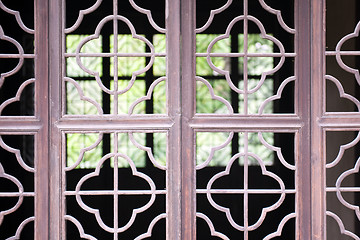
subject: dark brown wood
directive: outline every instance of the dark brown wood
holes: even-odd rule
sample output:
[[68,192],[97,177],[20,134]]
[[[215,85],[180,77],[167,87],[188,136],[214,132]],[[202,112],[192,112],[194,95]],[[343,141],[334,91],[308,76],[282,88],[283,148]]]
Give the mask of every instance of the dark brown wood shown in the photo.
[[182,200],[181,204],[182,212],[182,239],[188,239],[186,240],[196,239],[196,201],[195,160],[195,135],[193,129],[190,127],[189,122],[195,114],[195,108],[196,100],[195,95],[196,89],[195,72],[196,64],[195,60],[196,44],[195,38],[196,18],[195,12],[196,10],[196,1],[190,0],[183,0],[181,3],[181,77],[181,121],[181,139],[182,143],[181,148],[182,170]]
[[[296,34],[295,47],[297,55],[295,64],[296,84],[295,90],[296,94],[295,101],[296,107],[295,107],[303,125],[296,138],[296,150],[295,154],[296,164],[296,185],[297,189],[296,202],[296,211],[297,215],[296,222],[296,239],[311,239],[311,178],[311,135],[311,94],[311,49],[309,48],[311,39],[311,23],[310,18],[311,0],[297,0],[295,3],[295,18]],[[303,19],[309,19],[306,21]]]
[[312,239],[326,239],[326,197],[325,190],[326,184],[324,151],[325,151],[324,133],[322,129],[319,125],[319,120],[325,112],[325,100],[324,91],[325,93],[324,78],[325,45],[324,36],[325,32],[324,28],[325,6],[325,1],[321,0],[315,0],[311,2],[311,40],[311,84],[310,88],[311,92],[311,113],[310,117],[311,123],[310,133],[311,139],[311,178],[311,224]]
[[181,170],[182,166],[181,159],[181,149],[182,145],[181,140],[181,96],[179,90],[181,87],[180,83],[181,75],[181,62],[179,56],[181,55],[180,42],[181,39],[180,30],[181,15],[179,10],[181,1],[179,0],[168,2],[166,7],[168,12],[166,18],[166,25],[167,31],[166,35],[167,39],[167,93],[167,100],[168,114],[173,123],[173,127],[169,130],[167,151],[167,157],[168,161],[167,166],[167,212],[168,216],[167,223],[167,239],[171,239],[178,240],[182,239],[181,227],[184,223],[182,222],[181,203],[182,194],[181,177]]
[[65,94],[62,96],[63,88],[63,83],[64,62],[62,53],[64,49],[64,37],[62,33],[62,29],[65,19],[63,18],[65,9],[63,0],[56,0],[54,1],[49,1],[49,28],[49,61],[48,65],[49,73],[49,111],[48,115],[49,123],[49,134],[50,134],[48,142],[49,156],[49,174],[50,194],[49,198],[50,206],[50,222],[49,226],[50,232],[50,239],[65,239],[65,234],[61,236],[61,232],[65,232],[62,216],[64,212],[64,200],[61,193],[64,189],[62,182],[61,170],[62,168],[62,158],[65,158],[60,149],[63,149],[60,131],[57,126],[57,124],[62,114],[62,100]]
[[[64,0],[35,0],[35,116],[0,117],[0,134],[8,135],[35,134],[35,239],[66,239],[66,195],[77,194],[66,189],[66,173],[64,169],[66,158],[66,133],[83,133],[101,131],[106,133],[123,132],[140,132],[149,133],[163,131],[168,132],[167,151],[166,188],[158,191],[166,195],[166,238],[171,240],[196,239],[196,132],[243,132],[247,140],[248,133],[262,131],[288,133],[295,133],[295,189],[286,189],[288,194],[296,192],[296,240],[306,239],[321,240],[326,239],[326,206],[325,131],[360,131],[360,116],[359,112],[343,113],[325,113],[325,54],[334,57],[337,53],[333,51],[325,53],[325,0],[295,0],[295,53],[283,53],[287,57],[293,57],[295,61],[295,114],[258,115],[238,114],[238,102],[239,94],[233,91],[231,95],[235,114],[196,114],[196,2],[192,0],[181,0],[167,1],[166,20],[167,100],[168,114],[164,115],[149,114],[138,116],[110,114],[110,94],[104,93],[103,107],[105,114],[97,116],[65,116],[66,93],[63,79],[65,74],[65,13],[66,9]],[[248,176],[251,172],[246,162],[244,169],[244,189],[220,189],[226,193],[244,194],[244,238],[248,239],[251,233],[248,221]],[[211,56],[231,57],[235,86],[239,82],[238,63],[237,57],[249,57],[246,49],[245,53],[217,54]],[[252,31],[247,24],[247,3],[245,0],[243,8],[245,17],[243,28],[245,36],[244,45],[247,45],[247,33]],[[103,62],[106,86],[110,87],[110,59]],[[114,229],[118,230],[118,211],[114,207]],[[237,52],[237,33],[233,35],[232,51]],[[107,46],[104,51],[110,52],[109,31],[103,43]],[[107,146],[105,152],[110,152],[110,134],[103,141]],[[232,151],[234,156],[238,150],[238,138],[236,136]],[[147,89],[155,76],[147,74]],[[214,32],[224,32],[222,22]],[[356,55],[359,51],[348,51],[346,55]],[[266,57],[282,57],[281,52]],[[244,75],[247,75],[247,64],[244,60]],[[198,188],[198,193],[205,194],[207,190]],[[147,114],[152,112],[152,107],[148,103]],[[270,189],[257,189],[258,193],[263,193]],[[115,37],[118,32],[117,22],[114,27]],[[116,14],[118,5],[115,1],[113,7]],[[336,192],[337,188],[332,187],[328,191]],[[149,63],[150,59],[149,54],[144,54]],[[250,57],[267,56],[254,54]],[[206,57],[204,52],[197,56]],[[152,142],[150,133],[148,143]],[[347,191],[359,191],[355,188]],[[114,239],[119,238],[114,232]],[[246,139],[245,148],[249,145]],[[18,55],[8,56],[14,58]]]
[[35,87],[35,115],[39,120],[41,124],[41,128],[35,138],[35,194],[35,239],[50,239],[48,224],[49,226],[49,167],[49,145],[46,144],[49,142],[49,97],[48,93],[49,85],[49,60],[48,56],[49,52],[49,47],[48,43],[49,35],[49,24],[48,26],[49,17],[48,0],[34,0],[35,8],[35,76],[36,80]]

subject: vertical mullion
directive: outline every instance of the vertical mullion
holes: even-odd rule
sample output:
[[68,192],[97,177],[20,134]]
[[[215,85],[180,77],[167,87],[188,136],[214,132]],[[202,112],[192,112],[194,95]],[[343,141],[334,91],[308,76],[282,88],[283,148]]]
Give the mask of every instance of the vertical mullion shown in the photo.
[[114,134],[114,141],[113,143],[114,151],[116,154],[114,157],[114,162],[113,173],[114,177],[113,181],[114,193],[113,201],[114,207],[113,211],[114,217],[113,222],[114,226],[114,238],[112,239],[117,240],[118,238],[118,232],[119,228],[118,224],[119,214],[119,193],[118,195],[119,187],[119,171],[118,166],[119,168],[118,159],[118,134],[116,131]]
[[244,135],[244,154],[245,152],[244,159],[244,167],[243,165],[244,171],[244,177],[243,175],[244,181],[244,206],[243,204],[244,212],[244,240],[248,240],[249,230],[248,231],[249,223],[249,219],[248,221],[249,213],[249,196],[248,191],[249,169],[248,146],[249,143],[248,132],[245,132]]
[[182,202],[181,206],[182,210],[182,239],[196,239],[196,196],[195,165],[195,134],[193,129],[189,126],[189,122],[193,117],[195,113],[195,109],[196,99],[195,100],[196,88],[195,76],[196,61],[195,57],[196,47],[195,28],[196,30],[196,1],[192,0],[183,0],[181,6],[181,89],[181,104],[182,120],[181,118],[182,136],[181,156],[182,164]]
[[113,104],[114,111],[114,115],[117,115],[119,106],[118,101],[119,96],[118,95],[118,79],[119,75],[118,70],[118,59],[117,55],[118,51],[118,18],[117,20],[118,12],[118,2],[117,0],[113,0],[113,17],[114,15],[113,24],[113,32],[114,36],[113,43],[114,47],[113,48],[113,53],[115,54],[114,59],[114,66],[113,70],[114,72],[114,80],[113,78],[114,84],[114,100]]
[[324,149],[325,151],[324,135],[323,130],[317,121],[323,116],[324,110],[324,90],[325,46],[325,28],[324,24],[325,6],[325,0],[313,0],[312,2],[311,15],[312,22],[311,37],[311,102],[311,161],[312,173],[311,177],[312,193],[312,207],[312,239],[326,239],[326,213],[325,166]]
[[48,180],[49,174],[48,161],[49,147],[44,147],[43,143],[48,143],[49,136],[48,129],[48,113],[49,109],[48,98],[48,64],[49,60],[48,55],[48,33],[49,16],[48,1],[46,0],[34,0],[35,8],[35,20],[34,24],[35,30],[35,76],[36,80],[35,93],[35,115],[39,120],[42,126],[35,139],[35,212],[35,230],[34,235],[35,239],[49,239],[49,228],[47,227],[49,224],[49,191]]
[[48,146],[49,152],[47,160],[49,163],[49,170],[51,174],[49,174],[50,194],[50,227],[50,234],[48,239],[62,239],[61,235],[66,236],[62,231],[66,231],[63,229],[63,216],[65,212],[63,205],[62,191],[64,186],[61,175],[62,159],[65,149],[61,147],[61,133],[56,124],[60,119],[62,114],[61,107],[62,99],[66,99],[64,95],[66,91],[62,91],[65,86],[64,85],[63,79],[65,60],[63,57],[64,43],[65,39],[63,34],[64,18],[64,13],[65,5],[64,0],[60,0],[48,1],[49,3],[49,29],[49,64],[46,66],[49,70],[49,110],[48,117],[49,135]]
[[248,18],[248,0],[244,0],[243,6],[244,10],[244,21],[243,25],[244,31],[244,52],[243,67],[243,71],[244,91],[244,114],[247,115],[248,113]]
[[182,239],[181,234],[182,219],[181,218],[181,157],[181,109],[180,82],[180,70],[181,72],[180,62],[180,0],[175,0],[171,1],[166,1],[166,43],[167,85],[166,90],[168,115],[173,121],[173,126],[169,131],[168,135],[167,154],[167,160],[166,185],[167,189],[166,210],[167,214],[166,229],[166,239],[177,240]]
[[311,39],[311,28],[310,13],[312,0],[295,0],[295,14],[296,34],[295,38],[296,60],[295,66],[296,84],[296,107],[295,113],[298,113],[303,123],[303,126],[296,135],[296,148],[295,152],[296,176],[296,212],[297,216],[296,221],[296,239],[312,239],[311,226],[311,216],[312,212],[311,193],[311,175],[312,167],[311,162],[313,157],[311,153],[312,146],[311,111],[311,81],[312,77],[311,72],[311,51],[310,47]]

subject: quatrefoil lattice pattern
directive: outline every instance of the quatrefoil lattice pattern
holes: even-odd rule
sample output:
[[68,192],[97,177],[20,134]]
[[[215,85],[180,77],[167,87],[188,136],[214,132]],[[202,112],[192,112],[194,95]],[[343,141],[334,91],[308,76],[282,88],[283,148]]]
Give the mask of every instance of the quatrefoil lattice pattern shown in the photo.
[[[24,89],[28,90],[29,88],[33,87],[35,80],[32,68],[35,57],[33,43],[32,43],[34,36],[34,30],[27,27],[24,23],[21,13],[17,10],[11,9],[5,5],[1,0],[0,2],[0,11],[4,11],[6,15],[4,21],[8,18],[13,21],[13,25],[14,29],[18,27],[24,36],[22,38],[17,36],[12,35],[10,29],[3,27],[0,22],[0,44],[1,48],[0,53],[0,62],[1,66],[0,73],[0,89],[3,85],[7,86],[11,83],[17,87],[17,91],[1,92],[2,96],[0,99],[0,117],[6,115],[29,115],[20,110],[15,111],[15,107],[9,111],[4,111],[4,109],[8,110],[11,106],[15,105],[11,103],[19,102],[21,95],[23,98],[21,104],[25,104],[27,100],[30,109],[35,107],[30,105],[33,100],[33,96],[25,96]],[[23,8],[25,6],[20,5],[19,8]],[[27,97],[26,101],[23,100]]]
[[[133,0],[127,2],[129,8],[146,18],[150,27],[152,27],[159,33],[151,38],[137,33],[133,21],[122,8],[116,8],[100,19],[91,35],[77,35],[71,33],[83,28],[88,20],[89,15],[102,11],[104,3],[98,0],[91,6],[80,11],[74,23],[64,30],[67,35],[67,49],[64,55],[67,66],[67,72],[63,82],[66,86],[67,96],[64,100],[64,105],[68,106],[64,110],[64,114],[75,115],[102,115],[107,114],[120,115],[145,114],[145,101],[150,100],[154,102],[154,113],[166,113],[166,87],[165,66],[166,49],[165,38],[166,30],[157,24],[152,15],[152,11],[145,8]],[[110,110],[104,110],[103,101],[103,94],[107,94],[110,99]],[[144,87],[148,82],[152,82],[149,87]]]
[[0,0],[0,239],[136,239],[266,239],[332,238],[360,240],[359,172],[360,118],[359,20],[354,12],[356,0],[346,2],[318,0],[87,0],[17,0]]
[[[37,85],[37,81],[34,68],[36,56],[34,44],[35,34],[34,5],[33,1],[18,2],[14,3],[8,1],[0,0],[0,122],[0,239],[17,239],[34,238],[35,204],[37,198],[35,196],[35,177],[37,173],[37,169],[34,152],[34,147],[37,130],[31,127],[24,131],[24,125],[23,119],[28,119],[35,120],[35,99],[34,90]],[[10,122],[18,126],[7,129],[9,126],[1,121]]]
[[[332,221],[338,225],[340,234],[348,236],[354,239],[359,239],[359,238],[341,215],[339,209],[349,212],[349,216],[354,216],[355,222],[360,221],[360,216],[359,205],[356,201],[356,197],[354,193],[358,191],[359,187],[356,181],[356,178],[359,174],[360,158],[353,159],[351,153],[358,144],[360,140],[360,132],[348,132],[348,135],[352,135],[355,137],[348,142],[336,148],[336,153],[333,158],[327,159],[326,167],[328,175],[327,194],[327,198],[334,202],[338,203],[340,205],[329,204],[327,213],[327,218],[328,222]],[[330,136],[339,138],[344,137],[344,132],[327,132]],[[328,141],[327,145],[331,146],[331,141]],[[335,209],[334,206],[338,206]]]
[[[223,214],[221,222],[227,221],[229,225],[238,231],[239,235],[230,235],[239,237],[242,233],[248,236],[250,232],[260,229],[262,224],[268,221],[267,215],[272,213],[284,203],[285,199],[295,193],[295,189],[288,188],[281,177],[269,169],[274,164],[280,164],[289,171],[288,175],[295,171],[295,166],[287,161],[282,154],[281,148],[274,146],[267,141],[271,140],[273,136],[268,134],[249,132],[240,133],[240,144],[238,153],[227,159],[224,154],[234,136],[233,132],[226,134],[228,138],[224,138],[224,142],[217,146],[207,146],[208,150],[205,150],[201,140],[204,133],[198,134],[200,142],[198,140],[198,151],[202,151],[208,154],[198,154],[198,165],[197,165],[199,181],[202,182],[202,172],[214,161],[222,161],[224,166],[223,171],[219,171],[206,181],[206,188],[197,190],[198,195],[205,195],[209,205]],[[297,215],[291,212],[279,221],[278,230],[274,229],[274,232],[264,236],[268,239],[274,236],[280,236],[283,227],[288,221]],[[212,233],[215,234],[216,224],[211,221],[211,217],[199,213],[203,218],[208,223]],[[276,159],[276,163],[268,159],[273,157],[273,153],[277,155]],[[217,233],[223,239],[228,239],[224,233]],[[201,197],[199,201],[205,205],[206,201]],[[201,211],[209,212],[201,207]],[[267,201],[261,200],[263,196]],[[241,209],[247,209],[243,213]],[[217,220],[215,222],[219,224]]]
[[[280,11],[273,8],[264,1],[254,2],[243,1],[243,6],[230,0],[223,5],[210,11],[210,15],[206,23],[202,26],[196,29],[197,37],[197,75],[207,75],[200,80],[206,83],[213,100],[218,100],[224,103],[224,105],[202,101],[201,104],[197,104],[197,113],[211,113],[224,114],[229,105],[234,106],[234,98],[226,97],[225,91],[233,92],[232,95],[237,94],[238,108],[231,111],[227,114],[237,113],[247,115],[260,115],[273,113],[272,106],[274,100],[281,99],[281,93],[289,86],[292,81],[296,81],[295,76],[289,76],[285,79],[282,79],[276,90],[274,87],[274,75],[278,73],[283,68],[285,63],[297,55],[293,52],[285,48],[282,42],[271,33],[267,32],[268,25],[264,24],[251,8],[257,4],[268,14],[273,14],[277,16],[278,23],[285,32],[291,36],[295,33],[294,29],[290,27],[285,22]],[[242,14],[236,15],[226,23],[222,22],[221,25],[225,25],[224,33],[207,36],[203,32],[207,30],[213,24],[221,24],[217,21],[217,15],[226,14],[236,3],[238,8],[242,9]],[[197,91],[198,99],[200,103],[200,97],[206,89],[205,86]],[[202,105],[209,105],[207,112]],[[223,96],[223,100],[218,98]]]
[[[7,232],[14,235],[10,239],[19,239],[25,226],[28,223],[34,220],[34,214],[33,210],[23,210],[30,200],[34,198],[35,194],[33,189],[35,184],[30,182],[24,182],[24,178],[30,180],[29,177],[33,177],[36,170],[25,161],[26,151],[34,151],[28,147],[26,149],[23,144],[22,150],[10,146],[7,142],[11,142],[13,144],[17,142],[16,140],[21,140],[22,136],[18,136],[9,138],[9,135],[0,135],[0,180],[2,184],[0,191],[0,197],[3,202],[0,211],[0,227],[6,227],[13,230]],[[18,226],[11,224],[12,216],[22,216]],[[31,216],[26,218],[26,216],[30,212]],[[23,171],[22,176],[17,173]],[[26,234],[30,234],[28,230]]]
[[[140,169],[143,165],[142,161],[147,157],[158,171],[163,171],[167,169],[166,164],[160,162],[157,155],[153,155],[153,149],[143,145],[143,134],[136,132],[99,132],[95,133],[70,133],[63,136],[65,138],[76,138],[76,141],[82,141],[83,143],[77,146],[70,144],[67,152],[68,158],[63,158],[67,165],[65,169],[65,173],[70,176],[77,173],[80,166],[85,162],[91,162],[92,169],[86,174],[82,175],[78,182],[74,183],[67,183],[68,188],[66,195],[69,200],[68,211],[63,221],[71,222],[76,226],[81,236],[92,239],[98,235],[87,235],[83,227],[86,223],[83,218],[76,218],[73,211],[74,207],[79,207],[85,212],[90,214],[89,217],[105,232],[115,235],[121,236],[124,232],[131,231],[134,226],[139,227],[138,218],[150,211],[151,207],[157,203],[157,199],[166,194],[166,190],[160,190],[152,178]],[[154,220],[149,223],[149,227],[144,229],[145,234],[138,236],[138,240],[150,234],[152,229],[156,222],[165,217],[165,213],[161,213],[157,216],[154,216]],[[110,137],[112,140],[112,148],[110,153],[102,155],[100,146],[104,144],[104,138]],[[70,198],[76,201],[75,206],[71,204]],[[108,204],[105,206],[101,203],[106,201]],[[73,161],[68,157],[74,155]],[[108,183],[104,183],[104,179],[108,179]]]

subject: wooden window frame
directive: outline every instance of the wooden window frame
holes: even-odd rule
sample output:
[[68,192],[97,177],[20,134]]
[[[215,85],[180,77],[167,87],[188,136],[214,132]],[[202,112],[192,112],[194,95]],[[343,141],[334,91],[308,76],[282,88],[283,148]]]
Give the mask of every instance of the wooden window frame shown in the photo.
[[63,190],[61,163],[63,155],[61,138],[64,131],[109,130],[168,130],[168,153],[167,188],[167,239],[196,239],[196,168],[194,160],[195,156],[195,136],[197,131],[249,131],[276,130],[296,132],[295,147],[296,157],[296,239],[326,239],[326,200],[325,137],[326,131],[338,131],[343,130],[360,131],[360,115],[356,113],[328,113],[325,109],[325,32],[324,28],[325,10],[325,0],[295,0],[295,51],[296,55],[295,68],[296,83],[295,92],[295,114],[252,117],[237,115],[230,116],[220,115],[213,116],[195,114],[195,101],[195,42],[196,0],[177,0],[169,1],[166,23],[167,28],[168,116],[100,116],[95,118],[62,116],[62,100],[65,96],[62,91],[64,38],[63,30],[64,22],[64,6],[62,0],[35,0],[35,76],[36,80],[35,95],[35,117],[0,117],[0,133],[29,133],[35,135],[35,239],[63,239],[62,206]]

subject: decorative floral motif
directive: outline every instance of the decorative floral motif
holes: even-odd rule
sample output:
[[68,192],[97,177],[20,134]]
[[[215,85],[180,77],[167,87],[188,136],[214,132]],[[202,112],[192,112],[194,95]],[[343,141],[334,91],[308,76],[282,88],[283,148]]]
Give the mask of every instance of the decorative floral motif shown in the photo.
[[355,28],[354,32],[347,35],[341,39],[338,43],[336,47],[336,59],[340,67],[344,69],[344,70],[353,74],[354,74],[357,81],[360,86],[360,77],[359,70],[357,69],[352,68],[346,65],[343,61],[341,57],[342,57],[341,49],[344,43],[352,38],[355,38],[359,36],[360,28],[360,23],[359,21],[357,25]]
[[164,81],[166,81],[166,77],[160,77],[151,84],[148,90],[147,95],[137,99],[135,102],[133,102],[129,108],[128,114],[130,115],[133,114],[134,108],[140,103],[147,100],[150,100],[152,95],[154,91],[154,88],[160,83]]
[[270,234],[263,239],[266,240],[272,239],[276,237],[281,236],[282,231],[285,224],[291,219],[296,217],[296,213],[293,213],[289,214],[283,218],[278,227],[277,231],[271,234]]
[[[97,82],[100,88],[105,92],[112,95],[122,94],[128,91],[133,85],[135,81],[137,76],[147,71],[152,65],[154,61],[154,47],[149,40],[139,35],[137,35],[134,27],[130,21],[126,18],[122,16],[107,16],[99,23],[96,29],[94,34],[87,37],[81,41],[76,50],[76,60],[81,69],[87,73],[91,75],[95,76]],[[100,56],[114,57],[116,58],[120,56],[123,57],[129,57],[133,56],[144,57],[150,55],[150,60],[148,64],[142,69],[137,70],[132,73],[131,79],[128,84],[125,88],[120,90],[118,89],[111,90],[104,86],[100,77],[99,72],[94,71],[87,68],[81,60],[83,56],[84,57],[89,56],[93,56],[93,54],[81,53],[81,50],[86,43],[92,40],[99,38],[102,27],[103,29],[104,24],[112,20],[115,21],[121,21],[125,23],[129,28],[131,32],[132,38],[142,41],[150,48],[150,54],[141,53],[117,53],[118,49],[115,48],[114,53],[110,53]],[[116,64],[115,65],[115,69],[117,69]]]
[[358,173],[359,172],[360,164],[360,158],[359,158],[356,163],[353,169],[348,170],[342,173],[339,177],[336,182],[336,193],[339,200],[344,206],[355,211],[356,215],[360,222],[360,210],[359,206],[354,205],[347,202],[343,197],[341,193],[341,185],[344,179],[349,176],[349,175]]
[[[111,153],[104,156],[99,162],[94,172],[88,174],[81,178],[76,187],[76,199],[79,205],[85,210],[90,213],[94,214],[98,223],[100,227],[107,231],[111,233],[117,232],[118,233],[126,231],[133,223],[137,215],[138,214],[145,211],[152,205],[155,200],[155,190],[156,188],[154,183],[151,178],[144,174],[140,172],[138,172],[133,161],[127,156],[123,154],[119,153]],[[150,190],[147,190],[150,196],[150,200],[142,207],[135,209],[133,209],[132,214],[128,222],[124,226],[116,228],[116,229],[108,226],[104,223],[100,215],[100,210],[92,208],[85,204],[82,199],[82,193],[81,188],[84,183],[89,179],[99,176],[101,168],[105,161],[109,160],[112,158],[121,158],[125,159],[128,163],[132,171],[133,176],[139,177],[145,180],[149,184]],[[114,195],[118,195],[121,194],[121,190],[115,189],[112,190]],[[115,171],[118,169],[115,165]]]
[[359,132],[356,137],[355,139],[348,143],[340,146],[340,149],[337,156],[336,157],[333,161],[327,164],[326,163],[326,168],[331,168],[335,166],[339,163],[343,156],[345,151],[346,150],[350,148],[355,146],[360,140],[360,132]]
[[16,149],[9,146],[3,141],[2,136],[0,136],[0,147],[1,147],[7,151],[8,151],[14,154],[20,166],[24,169],[29,172],[33,172],[35,171],[34,168],[28,166],[25,162],[21,155],[21,153],[19,149]]
[[269,12],[277,16],[278,21],[281,27],[288,32],[292,34],[294,34],[296,33],[295,29],[289,27],[284,21],[282,17],[281,11],[279,10],[274,9],[268,5],[266,4],[264,0],[259,0],[259,2],[264,9]]
[[[221,111],[226,111],[227,109],[227,114],[233,114],[233,109],[231,105],[227,100],[222,97],[215,94],[213,86],[205,79],[202,77],[196,76],[195,78],[197,82],[200,82],[205,85],[207,89],[210,94],[212,100],[217,101],[218,101],[224,104],[225,105],[222,105],[221,109],[225,109]],[[203,101],[205,97],[203,97],[199,94],[201,94],[198,90],[197,95],[198,97],[202,98]],[[220,110],[218,109],[214,109],[216,112]],[[202,105],[206,105],[205,101]]]
[[224,148],[229,145],[233,138],[234,134],[234,132],[230,132],[228,137],[227,138],[224,142],[217,146],[211,147],[210,153],[209,154],[206,160],[200,164],[196,166],[196,170],[199,170],[204,168],[208,166],[211,160],[213,160],[213,159],[215,152],[219,150]]
[[[266,170],[266,168],[262,161],[256,154],[250,153],[238,153],[231,158],[225,170],[225,171],[219,173],[212,177],[208,183],[206,190],[207,197],[211,205],[218,210],[224,212],[226,215],[228,220],[232,226],[236,229],[240,231],[244,231],[245,227],[236,223],[232,217],[230,209],[219,205],[214,200],[211,193],[214,182],[222,177],[229,175],[232,166],[237,159],[241,157],[251,157],[257,160],[264,176],[270,177],[277,181],[280,187],[279,191],[280,197],[278,201],[271,206],[262,209],[261,215],[255,224],[247,227],[248,231],[254,230],[261,225],[265,218],[267,213],[276,209],[281,205],[285,198],[285,186],[283,182],[280,177],[273,173]],[[243,189],[244,193],[249,190]]]
[[279,87],[277,91],[276,95],[274,95],[266,99],[261,105],[259,109],[259,113],[260,115],[263,114],[265,107],[271,102],[276,100],[281,99],[281,96],[284,89],[288,84],[289,83],[296,80],[295,75],[284,80]]
[[30,223],[30,222],[34,222],[35,221],[35,217],[30,217],[26,219],[19,225],[19,226],[17,230],[15,235],[14,236],[7,239],[8,240],[17,240],[21,239],[21,235],[22,231],[26,225]]
[[[256,18],[252,16],[247,16],[246,18],[243,16],[239,16],[232,20],[226,29],[226,33],[217,37],[212,41],[208,47],[207,52],[207,61],[212,69],[220,74],[224,75],[231,89],[240,94],[245,94],[243,93],[250,94],[256,92],[263,84],[266,78],[266,76],[274,73],[280,69],[283,64],[285,60],[285,50],[281,42],[272,36],[268,35],[265,30],[261,22]],[[245,20],[254,22],[258,26],[260,33],[261,38],[269,40],[275,43],[278,48],[279,48],[280,52],[277,56],[281,58],[279,62],[272,70],[263,72],[261,75],[260,81],[258,83],[254,88],[250,89],[239,89],[237,85],[236,87],[230,77],[230,72],[227,70],[221,69],[213,63],[211,58],[218,55],[211,53],[213,47],[217,42],[230,37],[230,33],[235,24],[241,21],[245,21]],[[243,53],[232,53],[239,57],[244,57],[245,61],[247,61],[247,57],[274,57],[270,54],[262,53],[249,53],[246,45]],[[245,69],[245,74],[247,78],[247,69]]]
[[35,79],[33,78],[24,82],[19,88],[16,94],[16,96],[3,102],[4,103],[0,104],[0,116],[2,113],[3,109],[12,103],[19,101],[20,101],[21,95],[25,87],[26,87],[31,84],[35,82]]

